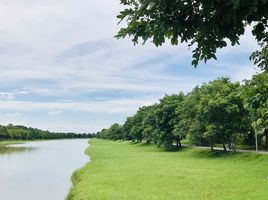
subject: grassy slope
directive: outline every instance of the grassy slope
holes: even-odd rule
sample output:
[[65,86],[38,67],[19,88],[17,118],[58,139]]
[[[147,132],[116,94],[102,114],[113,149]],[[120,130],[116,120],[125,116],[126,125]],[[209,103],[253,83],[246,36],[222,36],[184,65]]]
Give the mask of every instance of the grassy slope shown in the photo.
[[192,200],[232,200],[243,200],[250,199],[267,200],[268,196],[268,181],[266,178],[268,175],[268,155],[256,155],[252,153],[232,153],[222,154],[216,153],[212,154],[208,150],[200,149],[187,148],[177,152],[166,152],[154,146],[149,146],[124,142],[118,142],[98,140],[91,140],[91,145],[87,152],[93,160],[83,168],[77,171],[73,176],[74,186],[69,195],[69,200],[173,200],[177,199]]

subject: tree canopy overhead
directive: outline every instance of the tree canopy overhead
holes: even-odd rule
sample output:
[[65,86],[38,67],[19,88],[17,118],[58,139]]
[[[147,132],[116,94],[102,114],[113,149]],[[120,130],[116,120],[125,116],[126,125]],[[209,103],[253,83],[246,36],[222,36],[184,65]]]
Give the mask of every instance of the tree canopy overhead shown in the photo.
[[131,37],[135,45],[140,39],[146,42],[149,38],[157,46],[162,45],[168,38],[172,45],[178,45],[179,42],[186,42],[190,47],[194,46],[192,64],[196,67],[200,60],[206,61],[212,58],[216,59],[216,51],[220,48],[226,47],[228,39],[232,45],[239,44],[239,37],[245,33],[245,27],[249,25],[253,25],[252,33],[261,47],[261,50],[253,53],[252,59],[263,69],[267,69],[267,61],[268,25],[267,21],[268,17],[268,0],[191,0],[121,0],[121,2],[126,8],[117,16],[121,21],[126,19],[127,27],[121,29],[116,36],[118,38],[123,38],[127,36]]

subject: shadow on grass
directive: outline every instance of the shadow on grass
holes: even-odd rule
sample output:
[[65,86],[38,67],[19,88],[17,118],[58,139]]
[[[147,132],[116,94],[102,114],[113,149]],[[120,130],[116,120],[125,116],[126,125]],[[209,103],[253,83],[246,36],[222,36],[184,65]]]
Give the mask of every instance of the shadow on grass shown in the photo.
[[259,162],[261,162],[265,160],[268,161],[268,156],[266,155],[258,154],[251,152],[231,152],[229,151],[225,152],[220,150],[216,150],[213,152],[207,149],[193,149],[193,150],[189,152],[188,156],[195,157],[193,158],[208,159],[217,159],[222,160],[220,159],[236,161],[241,162],[249,162],[254,161],[255,164]]
[[142,143],[136,142],[129,142],[129,144],[134,146],[137,147],[153,147],[156,149],[153,151],[169,152],[169,153],[181,151],[187,147],[183,147],[183,146],[181,147],[173,146],[167,149],[167,147],[166,149],[163,145],[159,145],[161,146],[152,143],[140,142]]
[[196,149],[193,151],[193,155],[197,157],[204,158],[220,158],[233,157],[239,154],[242,154],[238,152],[233,152],[227,151],[225,152],[221,150],[215,150],[212,152],[211,150],[207,149]]
[[150,143],[140,142],[132,141],[128,141],[129,146],[130,145],[134,145],[138,147],[155,146],[154,144]]
[[156,152],[171,153],[175,153],[179,155],[181,154],[185,154],[185,156],[186,156],[203,159],[228,159],[237,160],[252,161],[253,159],[257,162],[263,160],[267,160],[268,163],[268,155],[263,155],[254,153],[246,152],[242,152],[228,151],[224,152],[223,150],[219,150],[215,149],[213,152],[209,149],[205,149],[197,148],[189,146],[176,147],[175,144],[172,148],[168,149],[167,149],[163,146],[158,146],[154,144],[151,143],[131,141],[119,141],[120,143],[124,143],[134,147],[137,148],[142,147],[151,147],[153,148],[149,148],[145,151],[152,152]]

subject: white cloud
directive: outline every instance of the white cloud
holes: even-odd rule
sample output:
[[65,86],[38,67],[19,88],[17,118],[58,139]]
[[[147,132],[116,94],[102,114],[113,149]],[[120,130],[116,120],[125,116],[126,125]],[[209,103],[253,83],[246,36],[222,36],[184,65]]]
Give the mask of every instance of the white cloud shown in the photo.
[[[249,78],[252,72],[248,65],[242,64],[234,65],[232,61],[221,63],[216,63],[217,68],[204,67],[208,71],[190,69],[191,54],[186,45],[180,45],[176,47],[166,44],[158,49],[149,42],[145,45],[133,46],[128,39],[116,41],[113,37],[118,29],[116,16],[120,9],[119,0],[81,0],[77,1],[69,0],[41,0],[37,1],[31,0],[24,1],[20,0],[1,0],[0,5],[0,110],[12,113],[28,112],[22,115],[24,120],[13,119],[17,122],[23,122],[29,125],[34,122],[36,126],[51,130],[55,129],[70,130],[94,129],[103,127],[114,121],[113,116],[118,115],[124,117],[136,111],[137,107],[154,103],[165,94],[170,94],[182,90],[186,92],[191,90],[195,85],[205,82],[222,74],[231,74],[234,80],[240,80],[245,76]],[[47,120],[45,124],[35,116],[35,119],[30,113],[38,111],[51,115],[58,115],[65,111],[74,112],[100,113],[104,116],[111,113],[110,120],[95,122],[89,125],[81,122],[76,122],[72,128],[69,121],[57,122]],[[238,53],[247,54],[256,48],[255,40],[251,38],[249,28],[241,41],[241,46],[222,49],[219,53],[219,57]],[[12,116],[5,119],[0,118],[0,122],[13,121]],[[229,65],[234,67],[233,69],[226,67]],[[99,101],[93,99],[103,99]]]
[[147,105],[151,102],[151,104],[157,101],[157,99],[122,99],[118,100],[113,100],[101,102],[99,101],[75,102],[42,102],[20,101],[0,101],[0,110],[5,110],[28,111],[34,111],[47,110],[51,114],[59,114],[65,110],[68,111],[80,111],[92,113],[118,113],[129,114],[135,112],[140,106]]
[[253,75],[260,72],[260,70],[256,68],[254,68],[251,66],[243,66],[242,68],[238,68],[240,69],[234,73],[232,77],[233,80],[242,82],[242,81],[251,79]]
[[[25,1],[15,0],[11,1],[0,1],[0,21],[2,30],[0,35],[7,41],[14,41],[35,47],[35,50],[43,52],[48,52],[48,47],[52,51],[64,48],[67,46],[81,42],[91,40],[101,39],[109,37],[115,33],[115,29],[117,22],[116,16],[120,6],[118,1],[112,0],[86,1],[88,0],[73,1],[71,0],[59,0],[55,1],[45,0],[47,1],[41,0],[37,2],[32,0]],[[39,48],[41,46],[47,48]]]
[[14,113],[6,113],[5,115],[8,117],[17,117],[23,115],[20,113],[16,112]]
[[15,99],[15,95],[11,93],[9,93],[1,92],[0,95],[0,100],[14,100]]
[[50,115],[59,115],[63,113],[63,111],[59,110],[52,110],[48,112]]
[[17,96],[21,95],[25,95],[29,93],[26,91],[12,91],[10,92],[0,92],[0,101],[8,101],[15,100]]

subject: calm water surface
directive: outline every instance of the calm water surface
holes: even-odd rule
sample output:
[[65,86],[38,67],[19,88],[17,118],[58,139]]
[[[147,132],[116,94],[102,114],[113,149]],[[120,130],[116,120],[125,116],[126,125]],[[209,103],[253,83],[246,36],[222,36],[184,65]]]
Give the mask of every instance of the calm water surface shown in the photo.
[[73,140],[57,140],[53,141],[31,142],[20,145],[12,145],[12,147],[5,147],[0,148],[0,200],[64,200],[71,186],[71,176],[74,171],[86,164],[89,160],[88,156],[85,155],[84,152],[88,145],[88,140],[82,139],[77,139]]

